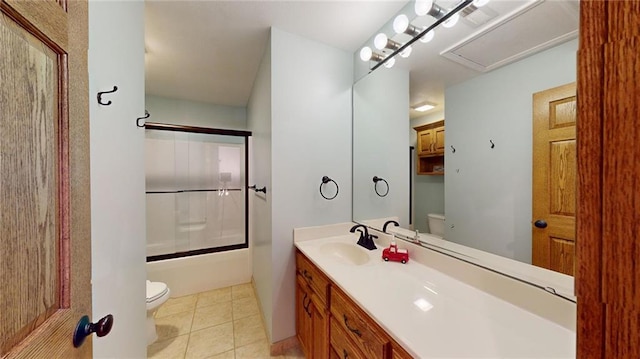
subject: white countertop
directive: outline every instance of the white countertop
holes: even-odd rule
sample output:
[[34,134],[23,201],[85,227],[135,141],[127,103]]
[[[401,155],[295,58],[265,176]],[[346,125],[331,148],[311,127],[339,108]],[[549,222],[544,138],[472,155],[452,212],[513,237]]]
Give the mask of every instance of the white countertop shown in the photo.
[[[405,264],[397,262],[386,262],[381,259],[382,248],[372,251],[355,246],[369,257],[369,261],[361,265],[354,265],[321,249],[325,244],[334,242],[356,244],[358,233],[300,241],[295,240],[295,246],[303,253],[411,354],[418,358],[575,358],[575,332],[446,275],[435,269],[412,260]],[[397,241],[400,248],[405,247],[402,241]]]

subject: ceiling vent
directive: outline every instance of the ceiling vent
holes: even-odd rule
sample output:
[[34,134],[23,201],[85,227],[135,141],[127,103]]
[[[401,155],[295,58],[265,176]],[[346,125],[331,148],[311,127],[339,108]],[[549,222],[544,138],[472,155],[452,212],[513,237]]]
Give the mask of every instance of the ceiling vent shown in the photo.
[[472,4],[462,9],[461,14],[463,21],[473,28],[477,28],[482,25],[483,25],[497,17],[498,13],[491,9],[490,7],[486,6],[478,8]]
[[579,14],[579,3],[575,1],[554,1],[534,0],[506,15],[484,28],[441,52],[440,55],[473,69],[483,72],[487,72],[566,41],[576,38],[578,34]]

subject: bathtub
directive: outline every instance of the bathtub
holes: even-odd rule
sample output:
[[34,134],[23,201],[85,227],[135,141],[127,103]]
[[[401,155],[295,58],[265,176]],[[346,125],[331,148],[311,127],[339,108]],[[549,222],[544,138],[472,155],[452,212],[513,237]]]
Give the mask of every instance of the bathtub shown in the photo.
[[166,283],[171,291],[171,297],[178,297],[214,289],[250,282],[252,274],[250,248],[199,255],[156,261],[147,263],[147,279],[153,281],[160,281]]

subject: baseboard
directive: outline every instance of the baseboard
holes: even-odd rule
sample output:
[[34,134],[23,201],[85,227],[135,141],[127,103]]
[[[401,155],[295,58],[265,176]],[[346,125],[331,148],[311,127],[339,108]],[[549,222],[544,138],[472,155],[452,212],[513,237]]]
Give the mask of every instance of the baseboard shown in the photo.
[[293,336],[291,337],[271,344],[270,351],[270,356],[278,356],[283,355],[290,349],[299,346],[297,336]]

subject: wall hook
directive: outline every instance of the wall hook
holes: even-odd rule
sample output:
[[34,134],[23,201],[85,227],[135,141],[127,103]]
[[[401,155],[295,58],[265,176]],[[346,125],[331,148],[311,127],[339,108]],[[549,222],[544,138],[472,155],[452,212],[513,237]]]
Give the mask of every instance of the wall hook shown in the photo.
[[[323,176],[321,181],[320,188],[320,193],[322,197],[328,200],[332,200],[337,197],[339,191],[339,187],[337,183],[332,179],[327,176]],[[336,188],[336,193],[331,197],[329,197],[325,196],[322,189],[323,189],[323,185],[329,183],[329,182],[333,182],[335,184]]]
[[146,116],[137,118],[136,123],[137,127],[145,127],[145,126],[144,122],[141,126],[140,121],[141,120],[143,120],[149,118],[150,116],[149,112],[146,109],[145,111],[145,115]]
[[98,92],[97,97],[98,103],[101,105],[107,106],[111,104],[113,102],[110,100],[107,102],[102,102],[102,95],[105,94],[117,92],[118,88],[117,86],[113,86],[113,90],[107,91]]
[[489,140],[489,141],[491,144],[491,148],[492,150],[495,146],[495,145],[492,140]]
[[455,147],[453,145],[449,146],[451,147],[452,153],[455,153],[456,151]]

